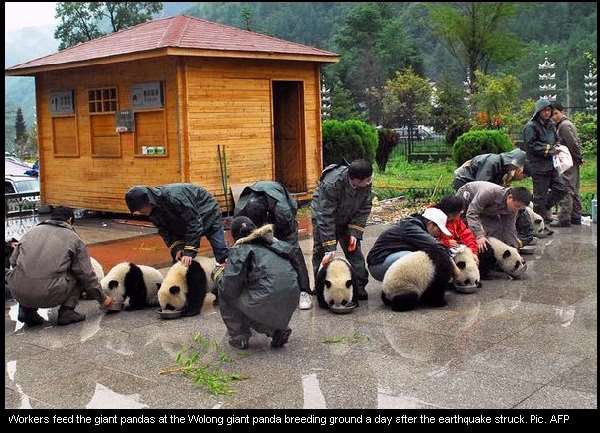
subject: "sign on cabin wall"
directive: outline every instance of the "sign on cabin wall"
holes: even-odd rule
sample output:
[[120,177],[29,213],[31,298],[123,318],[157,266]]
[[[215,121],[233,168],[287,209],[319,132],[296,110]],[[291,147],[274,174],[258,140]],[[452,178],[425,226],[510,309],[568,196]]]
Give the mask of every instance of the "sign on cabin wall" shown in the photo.
[[66,91],[58,91],[50,92],[49,99],[49,107],[51,115],[61,115],[74,114],[74,90],[68,90]]
[[118,133],[129,132],[134,132],[135,130],[134,114],[133,110],[122,110],[116,112],[116,130]]
[[155,82],[151,82],[134,84],[130,88],[130,101],[133,108],[162,108],[164,104],[164,99],[160,80]]

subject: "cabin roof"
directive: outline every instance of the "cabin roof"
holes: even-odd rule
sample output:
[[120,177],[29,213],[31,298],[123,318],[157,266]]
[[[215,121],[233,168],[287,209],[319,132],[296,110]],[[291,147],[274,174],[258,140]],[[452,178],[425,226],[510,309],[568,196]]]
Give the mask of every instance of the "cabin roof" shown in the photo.
[[66,69],[100,63],[107,63],[108,58],[114,61],[131,61],[134,54],[146,53],[148,57],[168,55],[183,55],[212,57],[265,58],[333,63],[337,62],[339,58],[337,54],[277,38],[216,23],[195,17],[181,15],[147,22],[70,47],[61,51],[4,69],[6,75],[30,75],[47,70]]

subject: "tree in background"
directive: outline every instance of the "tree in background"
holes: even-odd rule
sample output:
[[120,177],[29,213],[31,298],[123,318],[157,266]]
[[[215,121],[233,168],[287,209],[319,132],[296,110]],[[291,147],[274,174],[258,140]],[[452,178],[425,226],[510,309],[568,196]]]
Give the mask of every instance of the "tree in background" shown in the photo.
[[357,107],[357,105],[350,91],[346,88],[340,80],[337,80],[333,86],[331,94],[331,103],[330,118],[343,121],[346,120],[355,119],[366,120],[364,114],[360,113]]
[[475,78],[478,84],[476,93],[472,95],[471,99],[476,115],[475,121],[479,128],[498,129],[505,126],[505,117],[512,114],[516,110],[518,103],[521,85],[518,79],[511,75],[494,76],[485,74],[480,71],[475,71]]
[[437,132],[441,132],[446,133],[450,126],[460,123],[464,123],[469,117],[467,106],[465,99],[466,94],[463,88],[454,84],[445,74],[440,81],[436,84],[436,89],[434,93],[434,101],[432,111],[431,124]]
[[432,90],[430,85],[426,79],[416,74],[410,66],[401,71],[398,71],[393,79],[388,80],[384,88],[383,101],[383,123],[386,128],[394,128],[406,126],[411,128],[419,124],[428,124],[431,114],[431,98]]
[[335,38],[335,44],[344,54],[339,64],[334,67],[339,77],[348,88],[359,103],[364,105],[371,123],[380,124],[382,119],[381,91],[386,81],[393,76],[394,72],[407,66],[411,66],[418,71],[422,71],[422,61],[416,48],[406,35],[391,6],[386,3],[367,3],[358,5],[349,11]]
[[27,140],[28,142],[27,127],[20,106],[17,110],[15,122],[15,130],[16,134],[15,139],[15,146],[17,154],[20,158],[27,156],[26,154]]
[[[163,8],[162,2],[57,2],[55,19],[61,20],[55,31],[55,38],[60,39],[59,51],[80,43],[89,41],[105,34],[118,31],[150,20],[154,14],[161,12]],[[109,31],[102,31],[108,25]]]
[[245,29],[246,30],[250,31],[251,29],[251,23],[253,14],[253,10],[248,6],[243,6],[240,12],[240,17],[242,21],[242,23]]
[[471,78],[470,93],[475,93],[477,80],[474,72],[478,70],[487,73],[492,63],[501,64],[520,55],[522,44],[515,34],[505,30],[508,22],[516,13],[516,6],[510,3],[500,2],[483,3],[479,2],[458,2],[450,4],[442,3],[428,5],[430,16],[430,25],[433,31],[441,40]]

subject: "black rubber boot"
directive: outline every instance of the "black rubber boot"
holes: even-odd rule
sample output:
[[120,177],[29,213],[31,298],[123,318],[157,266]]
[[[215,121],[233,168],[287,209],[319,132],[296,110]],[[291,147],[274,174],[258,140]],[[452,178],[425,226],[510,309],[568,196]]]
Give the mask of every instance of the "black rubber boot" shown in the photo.
[[358,300],[368,300],[368,295],[364,287],[358,287],[357,290],[357,296]]
[[19,305],[18,320],[24,323],[29,327],[36,326],[43,324],[45,321],[37,312],[37,308],[30,308]]
[[248,349],[249,341],[248,337],[244,336],[240,336],[229,339],[229,344],[233,347],[240,350],[244,350]]
[[288,328],[289,329],[283,330],[276,330],[273,334],[271,343],[271,347],[274,348],[281,348],[287,343],[292,330]]
[[86,316],[83,314],[78,313],[73,309],[75,308],[60,307],[58,314],[57,324],[60,326],[64,326],[73,323],[79,322],[85,320]]

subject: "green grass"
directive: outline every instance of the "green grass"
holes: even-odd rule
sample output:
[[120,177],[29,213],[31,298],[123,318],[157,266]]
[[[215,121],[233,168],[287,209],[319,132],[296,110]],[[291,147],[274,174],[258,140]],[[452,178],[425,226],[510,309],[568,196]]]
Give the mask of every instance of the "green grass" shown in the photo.
[[223,367],[234,362],[233,358],[222,350],[218,343],[210,340],[200,334],[197,334],[192,337],[193,343],[177,353],[176,361],[178,367],[164,369],[160,371],[160,374],[181,374],[189,378],[200,387],[203,388],[213,395],[232,395],[235,391],[231,388],[231,383],[235,381],[245,380],[247,377],[239,373],[226,372]]
[[[402,194],[411,199],[426,199],[437,198],[441,195],[453,192],[451,186],[454,176],[456,165],[452,159],[442,162],[408,162],[405,156],[398,151],[394,151],[388,163],[384,174],[375,169],[373,182],[374,192],[380,200],[396,197]],[[586,155],[584,164],[580,173],[581,182],[580,189],[584,213],[589,214],[591,207],[591,200],[598,190],[596,181],[597,169],[596,155]],[[532,179],[527,177],[524,181],[513,182],[513,186],[524,186],[532,190]],[[412,191],[412,189],[423,189],[423,191]]]

